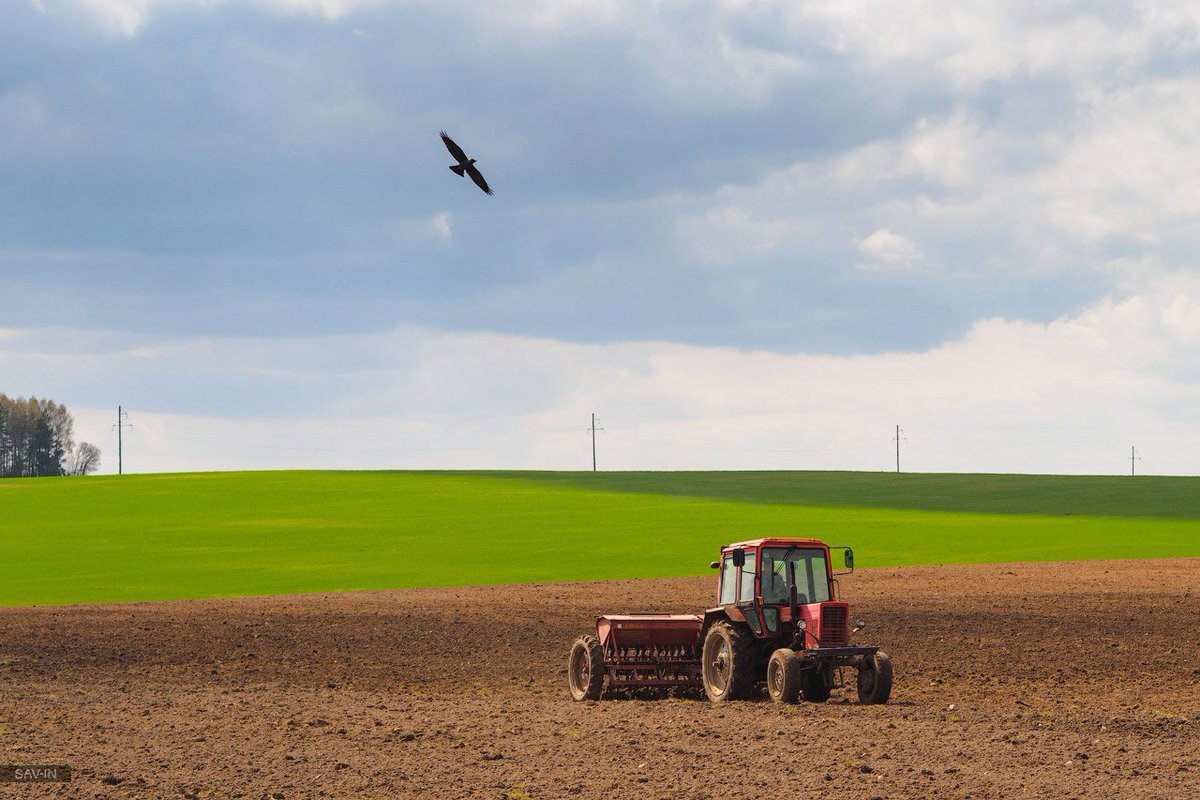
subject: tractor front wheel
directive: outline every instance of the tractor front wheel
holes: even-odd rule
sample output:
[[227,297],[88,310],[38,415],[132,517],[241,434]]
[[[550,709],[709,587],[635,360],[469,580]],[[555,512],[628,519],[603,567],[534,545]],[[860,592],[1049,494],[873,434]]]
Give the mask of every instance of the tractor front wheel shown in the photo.
[[748,697],[754,685],[753,662],[750,639],[746,631],[723,620],[712,625],[705,636],[702,652],[702,678],[706,694],[711,701],[720,702]]
[[892,687],[893,677],[892,663],[888,655],[882,651],[878,651],[873,658],[869,657],[864,657],[858,669],[857,686],[859,702],[863,704],[883,704],[888,701]]
[[813,668],[801,671],[801,693],[806,701],[818,703],[824,703],[830,698],[832,686],[832,669],[826,665],[819,665]]
[[571,650],[568,667],[568,677],[572,698],[577,701],[601,699],[605,670],[602,646],[594,636],[585,635],[578,638],[574,643]]
[[789,648],[781,648],[774,651],[767,665],[767,691],[773,701],[783,703],[794,703],[798,701],[801,688],[801,671],[798,657],[794,651]]

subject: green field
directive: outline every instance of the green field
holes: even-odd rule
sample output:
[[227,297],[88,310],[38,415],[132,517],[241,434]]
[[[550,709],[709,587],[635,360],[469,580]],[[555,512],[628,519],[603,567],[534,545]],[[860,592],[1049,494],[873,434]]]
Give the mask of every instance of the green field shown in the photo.
[[831,543],[854,545],[860,567],[907,564],[1182,556],[1200,555],[1200,479],[802,472],[662,473],[453,473],[299,471],[144,475],[0,480],[0,605],[92,602],[424,586],[701,575],[721,543],[768,534],[820,536]]

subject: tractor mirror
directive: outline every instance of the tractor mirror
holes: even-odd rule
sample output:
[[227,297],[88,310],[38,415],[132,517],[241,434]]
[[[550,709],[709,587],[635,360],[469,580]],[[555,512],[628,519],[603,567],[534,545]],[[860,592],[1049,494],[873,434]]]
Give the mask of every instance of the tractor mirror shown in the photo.
[[710,568],[714,569],[718,569],[720,566],[720,562],[718,561],[714,561],[710,562]]
[[852,548],[846,548],[845,551],[844,565],[847,569],[854,570],[854,556]]
[[745,553],[744,549],[739,548],[732,551],[732,557],[734,566],[741,569],[745,563]]

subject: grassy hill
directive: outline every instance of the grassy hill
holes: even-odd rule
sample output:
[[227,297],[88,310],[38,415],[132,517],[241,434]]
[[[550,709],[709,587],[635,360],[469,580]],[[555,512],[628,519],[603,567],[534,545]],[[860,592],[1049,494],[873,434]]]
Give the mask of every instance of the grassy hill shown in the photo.
[[0,481],[0,563],[4,564],[0,604],[66,603],[421,586],[701,575],[721,543],[765,534],[812,535],[855,547],[860,566],[932,563],[1200,555],[1200,514],[1196,479],[800,473],[451,473],[301,471],[143,475]]
[[646,493],[731,500],[739,502],[842,507],[885,508],[953,512],[1200,519],[1200,477],[1016,475],[1006,474],[940,474],[869,472],[753,471],[731,472],[510,472],[456,473],[534,481],[543,485],[613,492]]

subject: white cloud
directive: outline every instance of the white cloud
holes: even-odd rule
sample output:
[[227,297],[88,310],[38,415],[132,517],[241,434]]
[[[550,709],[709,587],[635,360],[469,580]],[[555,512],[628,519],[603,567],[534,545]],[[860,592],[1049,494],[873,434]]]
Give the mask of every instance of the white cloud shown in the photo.
[[[997,133],[984,131],[963,109],[955,109],[943,118],[920,118],[911,129],[835,155],[826,167],[839,185],[848,188],[879,187],[901,179],[915,177],[952,190],[977,191],[995,176],[1001,143]],[[1009,139],[1009,148],[1028,146],[1028,142]]]
[[[156,10],[171,6],[185,6],[210,7],[222,5],[238,5],[234,0],[31,0],[31,4],[39,13],[46,14],[62,11],[68,14],[80,12],[88,16],[109,33],[126,37],[136,36]],[[362,7],[382,4],[386,0],[251,0],[259,5],[281,12],[318,15],[330,20],[337,20]]]
[[786,221],[760,217],[743,206],[731,204],[712,208],[700,216],[681,215],[676,224],[677,233],[692,258],[702,263],[712,263],[731,267],[744,266],[772,253],[782,241],[790,238],[791,231]]
[[[494,15],[489,14],[489,7],[473,8],[477,14],[497,26],[536,31],[542,34],[573,33],[600,25],[613,24],[631,15],[630,4],[606,0],[525,0],[519,4],[509,3],[496,7]],[[155,10],[169,6],[189,5],[207,7],[223,5],[236,6],[240,0],[29,0],[41,14],[55,9],[59,6],[75,5],[113,32],[128,36],[135,36]],[[332,21],[341,19],[363,8],[385,5],[402,6],[429,6],[444,5],[430,0],[286,0],[248,0],[255,4],[281,13],[319,16]]]
[[783,82],[796,79],[810,72],[811,68],[804,60],[794,54],[750,45],[726,34],[719,34],[717,38],[719,59],[726,69],[718,71],[727,75],[729,70],[733,73],[722,82],[731,84],[731,89],[739,90],[760,106],[774,96]]
[[858,244],[858,250],[880,261],[891,264],[908,265],[923,258],[920,249],[913,241],[886,228],[881,228],[863,239]]
[[1194,189],[1200,182],[1200,154],[1195,146],[1194,133],[1200,125],[1200,79],[1183,79],[1148,83],[1135,88],[1092,94],[1085,99],[1074,136],[1062,142],[1062,160],[1035,179],[1031,188],[1041,194],[1051,219],[1063,230],[1088,241],[1121,234],[1151,244],[1160,244],[1164,234],[1180,226],[1190,229],[1200,210],[1200,194]]
[[516,3],[488,4],[478,8],[479,12],[487,15],[489,21],[488,28],[504,28],[531,31],[541,34],[567,32],[574,33],[614,25],[631,17],[636,5],[628,0],[526,0]]
[[386,0],[258,0],[263,4],[283,11],[316,14],[332,20],[336,20],[349,14],[360,8],[382,4]]
[[389,223],[385,230],[390,239],[401,249],[420,249],[432,247],[443,248],[452,245],[454,240],[453,217],[450,212],[441,211],[431,216],[423,218],[410,218],[395,220]]
[[1200,214],[1200,156],[1191,133],[1200,127],[1200,81],[1182,78],[1146,82],[1126,88],[1080,90],[1076,107],[1064,109],[1064,121],[1018,130],[985,121],[960,106],[862,145],[786,165],[743,184],[728,184],[695,199],[677,228],[692,258],[743,263],[800,256],[816,242],[826,242],[840,231],[862,251],[888,264],[923,264],[924,274],[992,277],[999,270],[1019,280],[1042,280],[1069,272],[1096,286],[1135,292],[1164,272],[1196,273],[1200,236],[1193,222]]
[[149,15],[153,6],[157,4],[162,4],[161,0],[79,0],[85,10],[91,14],[112,32],[127,36],[133,36],[137,34]]
[[452,220],[450,213],[443,211],[433,216],[430,220],[430,226],[438,239],[445,243],[449,244],[453,239]]
[[889,2],[885,0],[826,0],[794,6],[788,23],[793,29],[816,23],[824,26],[835,47],[880,69],[897,64],[933,65],[958,88],[972,89],[990,81],[1004,81],[1020,74],[1062,73],[1078,77],[1126,71],[1178,46],[1194,46],[1200,21],[1191,3],[1174,3],[1101,7],[1090,4],[1057,4],[999,1],[950,5],[932,0]]
[[[1121,472],[1129,446],[1138,446],[1146,472],[1194,474],[1200,467],[1200,424],[1192,412],[1200,398],[1200,279],[1175,276],[1158,282],[1138,296],[1106,301],[1047,324],[1000,319],[981,321],[964,337],[927,351],[843,356],[787,354],[650,342],[590,346],[488,333],[458,334],[411,328],[369,335],[273,340],[212,337],[152,342],[95,332],[31,330],[0,339],[0,368],[9,380],[8,392],[49,395],[76,410],[78,439],[98,442],[106,452],[104,470],[115,470],[112,420],[117,402],[125,405],[137,426],[126,441],[127,469],[140,471],[277,467],[400,467],[587,468],[590,452],[585,430],[590,413],[598,413],[607,431],[600,443],[601,465],[611,469],[723,468],[890,469],[892,425],[906,430],[903,466],[919,471]],[[213,381],[208,390],[231,401],[221,412],[177,413],[148,386],[131,392],[124,381],[146,361],[159,383]],[[306,386],[314,405],[292,412],[238,413],[243,379],[264,387]]]

